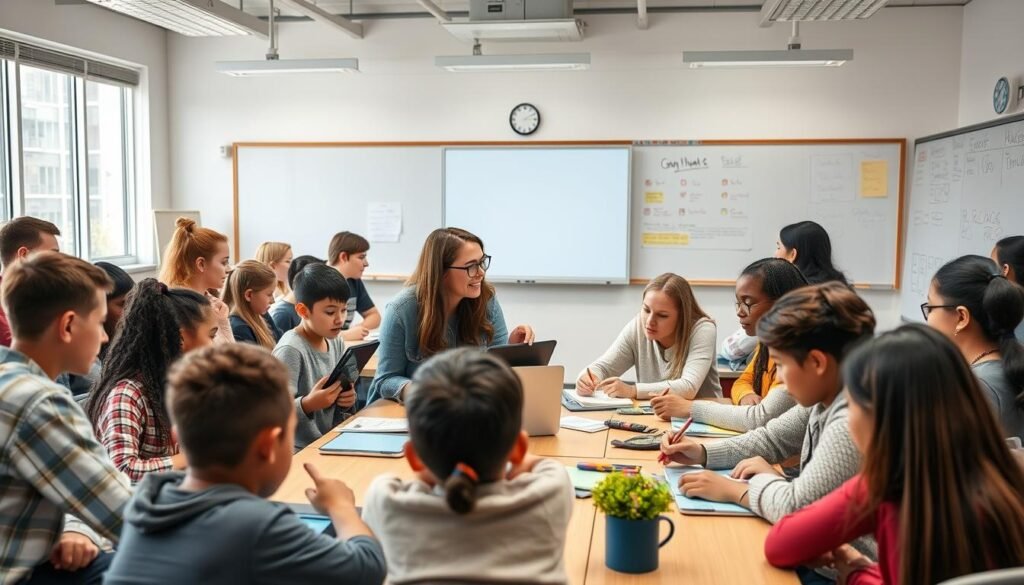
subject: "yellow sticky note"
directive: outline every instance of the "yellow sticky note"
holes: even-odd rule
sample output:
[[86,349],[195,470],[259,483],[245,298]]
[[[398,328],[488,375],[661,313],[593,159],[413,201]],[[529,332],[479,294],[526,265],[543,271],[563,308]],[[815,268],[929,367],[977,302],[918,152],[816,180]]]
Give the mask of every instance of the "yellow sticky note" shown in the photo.
[[644,232],[642,235],[642,245],[646,247],[673,246],[685,246],[689,244],[689,233],[665,232]]
[[888,163],[884,160],[867,160],[861,162],[860,175],[860,193],[861,197],[870,198],[883,198],[888,196]]
[[649,204],[656,203],[664,203],[664,196],[663,192],[645,192],[645,203]]

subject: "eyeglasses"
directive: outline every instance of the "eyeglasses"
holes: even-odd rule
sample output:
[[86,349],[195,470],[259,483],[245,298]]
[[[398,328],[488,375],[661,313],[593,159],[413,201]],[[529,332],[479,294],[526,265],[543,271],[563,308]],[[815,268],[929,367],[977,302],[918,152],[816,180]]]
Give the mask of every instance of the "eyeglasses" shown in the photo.
[[740,312],[740,308],[743,307],[744,308],[743,315],[749,315],[753,307],[761,303],[763,301],[754,302],[752,303],[748,301],[736,301],[734,304],[736,312],[739,314]]
[[921,312],[925,320],[927,320],[931,312],[935,309],[951,309],[956,308],[957,305],[930,305],[926,302],[920,305]]
[[449,266],[445,269],[449,269],[466,270],[468,277],[475,277],[489,268],[492,257],[488,255],[484,255],[479,261],[473,262],[464,266]]

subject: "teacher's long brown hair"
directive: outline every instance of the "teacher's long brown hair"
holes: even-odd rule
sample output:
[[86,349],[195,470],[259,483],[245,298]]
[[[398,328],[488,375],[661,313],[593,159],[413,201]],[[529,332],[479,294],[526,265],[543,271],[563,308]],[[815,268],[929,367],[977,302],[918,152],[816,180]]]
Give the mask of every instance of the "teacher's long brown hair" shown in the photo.
[[[484,250],[482,239],[463,229],[450,227],[435,230],[427,237],[415,270],[406,284],[415,288],[420,317],[418,336],[421,357],[426,358],[448,348],[445,338],[446,324],[443,293],[445,273],[455,260],[462,246],[468,242],[475,242]],[[494,288],[484,279],[479,297],[462,299],[456,307],[454,316],[458,321],[457,338],[458,345],[474,345],[493,342],[494,328],[487,315],[487,306],[494,293]]]
[[884,334],[858,348],[844,364],[843,372],[850,398],[875,421],[862,472],[869,498],[863,511],[871,515],[883,501],[899,504],[900,583],[910,585],[938,583],[961,575],[1024,565],[1024,474],[1005,443],[999,422],[960,351],[943,334],[922,325],[907,325]]

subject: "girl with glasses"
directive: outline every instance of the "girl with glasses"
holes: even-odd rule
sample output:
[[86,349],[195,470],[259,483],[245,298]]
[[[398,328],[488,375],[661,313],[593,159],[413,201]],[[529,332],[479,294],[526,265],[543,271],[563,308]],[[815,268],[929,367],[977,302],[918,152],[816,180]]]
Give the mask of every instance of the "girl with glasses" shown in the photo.
[[381,324],[378,366],[368,394],[368,404],[381,397],[401,401],[412,375],[424,360],[446,349],[462,346],[487,347],[509,343],[532,343],[535,335],[529,325],[519,325],[509,333],[492,285],[484,279],[492,257],[485,254],[482,240],[470,232],[457,228],[439,228],[427,237],[416,268],[407,285],[389,304]]

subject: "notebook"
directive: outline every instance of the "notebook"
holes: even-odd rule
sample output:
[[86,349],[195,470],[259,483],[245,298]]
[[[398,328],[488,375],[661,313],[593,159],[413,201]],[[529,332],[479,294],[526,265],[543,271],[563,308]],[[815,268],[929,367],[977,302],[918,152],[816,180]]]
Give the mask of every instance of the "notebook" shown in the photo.
[[353,432],[344,432],[320,447],[318,452],[329,455],[350,455],[397,458],[402,456],[404,446],[410,437],[406,434]]
[[408,433],[408,422],[406,418],[389,418],[360,416],[352,420],[346,425],[337,430],[342,433],[349,432],[380,433]]
[[628,407],[633,405],[633,400],[629,398],[613,398],[609,397],[602,391],[595,391],[592,396],[580,396],[575,389],[563,389],[562,403],[569,411],[575,411],[614,410],[621,407]]
[[[698,422],[693,422],[687,430],[686,435],[688,436],[710,438],[724,438],[738,436],[741,432],[726,429]],[[688,419],[676,418],[672,418],[672,430],[678,430],[685,424]]]
[[[692,498],[682,495],[678,486],[679,478],[686,474],[704,471],[701,467],[688,466],[684,467],[665,467],[664,473],[679,510],[683,514],[696,515],[747,516],[754,516],[753,512],[746,508],[737,504],[714,502],[698,498]],[[731,471],[714,471],[729,478]]]

